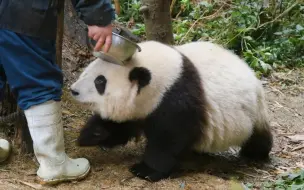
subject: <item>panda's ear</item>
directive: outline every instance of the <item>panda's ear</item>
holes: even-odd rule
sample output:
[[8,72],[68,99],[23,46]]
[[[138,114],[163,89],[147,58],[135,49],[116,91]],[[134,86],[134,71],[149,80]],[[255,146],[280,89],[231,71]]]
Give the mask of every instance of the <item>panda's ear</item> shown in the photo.
[[150,83],[151,79],[151,74],[149,70],[143,67],[136,67],[132,69],[129,74],[129,80],[132,82],[136,81],[138,85],[138,93],[139,93],[141,89]]

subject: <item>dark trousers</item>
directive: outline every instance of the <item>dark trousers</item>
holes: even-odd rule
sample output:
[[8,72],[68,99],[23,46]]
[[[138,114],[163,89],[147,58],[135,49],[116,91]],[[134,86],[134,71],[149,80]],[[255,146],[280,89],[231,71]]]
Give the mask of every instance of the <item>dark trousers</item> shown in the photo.
[[2,90],[6,80],[10,86],[12,91],[16,97],[19,106],[23,111],[31,107],[31,106],[40,104],[50,100],[60,101],[61,99],[63,82],[63,76],[62,72],[56,63],[56,55],[55,40],[47,40],[35,38],[15,33],[11,31],[0,29],[0,90]]

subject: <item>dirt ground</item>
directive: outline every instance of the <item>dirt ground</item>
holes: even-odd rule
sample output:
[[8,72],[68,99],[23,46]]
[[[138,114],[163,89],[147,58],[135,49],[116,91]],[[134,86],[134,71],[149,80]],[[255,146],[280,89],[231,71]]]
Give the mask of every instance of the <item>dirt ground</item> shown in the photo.
[[[261,189],[260,186],[263,181],[274,179],[276,175],[297,167],[304,167],[304,157],[302,156],[304,152],[304,141],[298,140],[293,135],[304,134],[304,69],[297,69],[293,70],[284,70],[280,72],[273,73],[270,77],[263,79],[267,95],[267,99],[271,123],[275,137],[274,147],[271,153],[271,162],[263,166],[255,164],[250,164],[238,158],[235,151],[228,152],[221,155],[192,156],[192,161],[184,162],[183,169],[180,174],[172,179],[165,180],[155,183],[151,183],[132,177],[127,168],[135,162],[140,160],[144,145],[140,143],[136,144],[132,142],[125,147],[121,147],[107,151],[96,148],[80,148],[75,145],[75,140],[82,125],[89,112],[83,109],[72,101],[67,91],[64,92],[63,109],[66,149],[68,154],[72,157],[85,157],[89,159],[92,169],[90,175],[83,181],[71,183],[64,183],[55,187],[43,187],[35,183],[36,172],[37,166],[35,160],[30,155],[20,155],[16,149],[7,164],[0,166],[0,189],[4,189],[8,190],[13,189],[56,189],[61,190],[74,189],[81,190],[110,189],[117,190],[122,189],[126,190],[147,189],[203,189],[213,189],[218,190],[237,189],[238,184],[242,184],[250,183],[254,184],[254,189]],[[64,57],[64,66],[66,87],[75,80],[80,70],[79,67],[83,67],[89,60],[87,55],[84,51],[79,51],[69,54],[68,48],[64,48],[65,55],[70,55]],[[77,66],[72,64],[77,63]]]

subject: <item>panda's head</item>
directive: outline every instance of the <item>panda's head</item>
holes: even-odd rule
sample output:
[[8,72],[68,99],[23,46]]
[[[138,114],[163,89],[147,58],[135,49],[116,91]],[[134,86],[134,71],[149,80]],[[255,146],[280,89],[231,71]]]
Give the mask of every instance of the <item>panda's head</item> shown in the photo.
[[130,119],[135,108],[136,109],[134,101],[141,92],[142,89],[150,83],[151,78],[151,74],[149,70],[143,67],[137,67],[132,64],[126,66],[122,66],[107,62],[100,59],[97,59],[89,64],[81,74],[76,82],[70,86],[71,94],[75,100],[81,103],[90,105],[94,111],[98,112],[105,118],[110,118],[116,120],[116,121]]
[[170,46],[154,41],[148,41],[137,44],[141,47],[142,52],[135,52],[131,59],[124,65],[118,65],[98,59],[89,64],[81,74],[76,82],[71,85],[71,93],[75,100],[82,103],[91,105],[92,110],[100,114],[103,119],[109,119],[120,122],[137,119],[143,119],[153,112],[162,101],[164,95],[170,88],[180,77],[183,65],[183,59],[180,53]]

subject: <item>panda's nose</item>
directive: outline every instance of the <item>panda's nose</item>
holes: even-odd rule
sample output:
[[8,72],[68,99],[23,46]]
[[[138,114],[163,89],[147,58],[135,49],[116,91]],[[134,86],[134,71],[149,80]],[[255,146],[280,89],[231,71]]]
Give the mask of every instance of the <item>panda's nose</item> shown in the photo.
[[74,96],[78,96],[79,94],[80,93],[72,89],[71,90],[71,94]]

